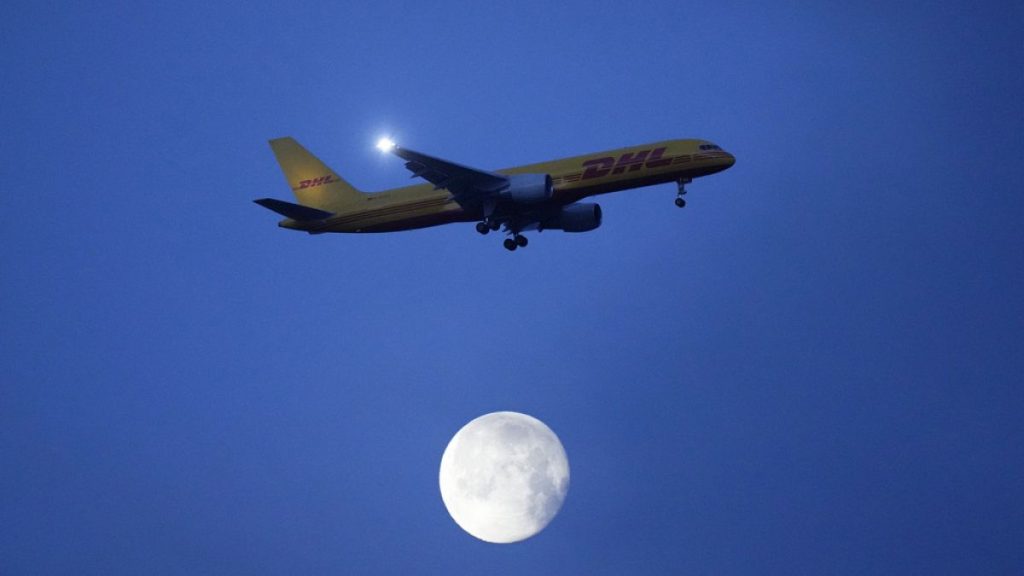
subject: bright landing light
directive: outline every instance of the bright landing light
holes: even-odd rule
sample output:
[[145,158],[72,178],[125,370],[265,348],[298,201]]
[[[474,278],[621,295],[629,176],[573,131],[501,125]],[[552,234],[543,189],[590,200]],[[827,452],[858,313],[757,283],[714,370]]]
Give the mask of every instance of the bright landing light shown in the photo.
[[382,137],[377,141],[376,146],[381,152],[389,152],[395,148],[396,144],[391,139],[386,137]]

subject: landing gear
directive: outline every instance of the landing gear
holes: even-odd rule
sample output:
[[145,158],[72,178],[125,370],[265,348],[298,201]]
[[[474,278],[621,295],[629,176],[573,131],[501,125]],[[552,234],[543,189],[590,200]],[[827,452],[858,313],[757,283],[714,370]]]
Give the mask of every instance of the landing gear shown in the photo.
[[528,244],[528,239],[524,236],[517,234],[512,237],[504,239],[503,245],[506,249],[510,251],[514,251],[518,248],[525,248]]
[[691,182],[693,179],[685,178],[677,180],[677,197],[674,202],[677,207],[681,208],[686,205],[686,201],[681,197],[687,193],[685,186]]
[[522,227],[514,218],[506,218],[502,217],[496,218],[487,215],[483,220],[476,223],[475,228],[478,233],[482,235],[486,235],[492,231],[497,231],[503,228],[508,237],[504,239],[503,244],[504,248],[510,251],[514,251],[519,248],[525,248],[529,242],[527,238],[520,234]]
[[476,223],[475,228],[478,233],[482,235],[485,235],[492,231],[496,231],[500,229],[501,223],[495,220],[485,219],[486,220]]

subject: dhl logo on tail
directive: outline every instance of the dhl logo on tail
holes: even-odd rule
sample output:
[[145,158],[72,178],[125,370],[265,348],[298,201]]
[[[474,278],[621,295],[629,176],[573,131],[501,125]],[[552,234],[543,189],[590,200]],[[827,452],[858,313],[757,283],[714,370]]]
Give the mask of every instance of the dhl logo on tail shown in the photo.
[[321,177],[314,179],[309,179],[300,181],[298,189],[302,189],[314,187],[333,182],[335,181],[332,175],[326,175],[328,176]]

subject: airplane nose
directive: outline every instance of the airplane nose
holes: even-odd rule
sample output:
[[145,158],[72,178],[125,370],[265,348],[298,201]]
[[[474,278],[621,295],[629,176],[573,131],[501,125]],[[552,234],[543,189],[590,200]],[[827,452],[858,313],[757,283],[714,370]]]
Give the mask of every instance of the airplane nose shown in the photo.
[[730,153],[726,152],[726,156],[725,160],[726,166],[727,168],[733,166],[735,163],[736,159],[734,155]]

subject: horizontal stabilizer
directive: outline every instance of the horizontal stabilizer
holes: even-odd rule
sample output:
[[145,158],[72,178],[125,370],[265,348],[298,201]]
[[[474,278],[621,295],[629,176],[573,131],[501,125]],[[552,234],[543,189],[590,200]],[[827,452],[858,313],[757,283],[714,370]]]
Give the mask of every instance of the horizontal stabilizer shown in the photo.
[[326,219],[334,215],[333,213],[309,207],[269,198],[255,200],[254,202],[266,208],[291,219],[298,221],[317,221]]

